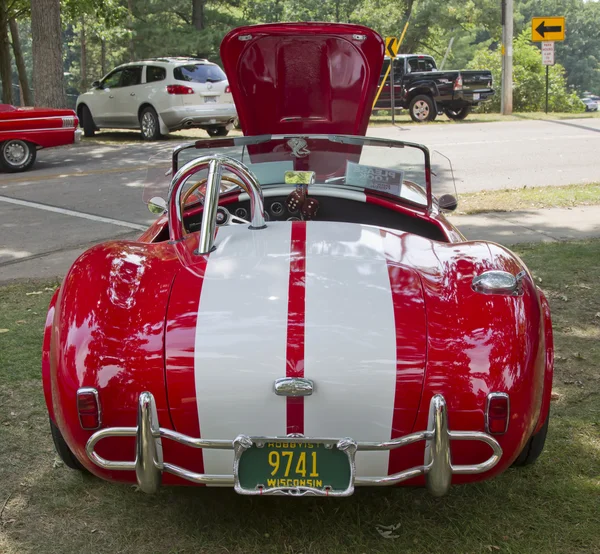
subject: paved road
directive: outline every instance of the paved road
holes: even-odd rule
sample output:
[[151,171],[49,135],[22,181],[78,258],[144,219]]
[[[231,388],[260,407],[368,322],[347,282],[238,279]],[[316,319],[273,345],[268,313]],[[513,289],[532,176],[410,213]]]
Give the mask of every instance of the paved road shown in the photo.
[[[148,158],[163,151],[166,157],[177,139],[159,143],[107,144],[84,142],[68,148],[40,151],[35,169],[23,174],[0,174],[0,281],[25,276],[61,275],[70,262],[88,245],[118,236],[132,237],[153,220],[141,199]],[[449,156],[453,162],[459,192],[527,185],[553,185],[600,181],[600,119],[561,121],[532,121],[497,123],[471,123],[398,127],[377,127],[370,130],[371,135],[422,143]]]

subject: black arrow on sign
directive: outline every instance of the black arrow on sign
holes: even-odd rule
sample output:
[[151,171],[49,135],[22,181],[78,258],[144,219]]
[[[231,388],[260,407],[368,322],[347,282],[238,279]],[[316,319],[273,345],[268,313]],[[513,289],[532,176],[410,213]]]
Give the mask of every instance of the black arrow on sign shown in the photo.
[[555,32],[559,34],[562,30],[562,26],[558,25],[559,26],[545,26],[545,21],[541,21],[543,22],[536,28],[536,32],[541,36],[544,37],[546,32],[551,33]]
[[387,52],[389,57],[394,58],[395,56],[394,52],[393,51],[393,46],[395,45],[396,39],[394,38],[393,40],[389,41],[389,42],[386,47]]

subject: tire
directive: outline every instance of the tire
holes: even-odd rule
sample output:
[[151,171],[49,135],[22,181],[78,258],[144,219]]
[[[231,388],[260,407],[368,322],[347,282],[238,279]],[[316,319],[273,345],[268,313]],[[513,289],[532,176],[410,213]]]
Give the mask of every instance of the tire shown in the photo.
[[34,144],[26,141],[15,139],[11,139],[0,143],[0,167],[9,173],[13,173],[25,171],[33,165],[36,159],[37,153],[37,149]]
[[85,137],[93,137],[95,134],[96,129],[97,129],[90,111],[86,105],[83,105],[81,109],[81,126],[83,129]]
[[58,427],[50,420],[50,425],[51,433],[56,451],[65,465],[71,469],[86,472],[87,470],[79,461],[72,452],[66,443]]
[[210,127],[206,129],[207,132],[209,136],[214,137],[223,137],[228,135],[229,131],[226,126],[221,126],[217,127]]
[[471,112],[471,106],[465,106],[458,110],[453,110],[449,108],[444,109],[444,113],[445,113],[447,117],[453,120],[464,120]]
[[153,141],[161,139],[160,126],[158,116],[154,108],[148,106],[142,110],[139,120],[141,133],[144,140]]
[[437,110],[434,100],[429,96],[424,94],[415,96],[411,101],[409,105],[409,113],[412,120],[419,123],[436,120]]
[[533,464],[539,457],[543,451],[547,434],[549,422],[549,414],[544,424],[538,433],[532,436],[525,445],[523,449],[512,465],[515,467],[521,467]]

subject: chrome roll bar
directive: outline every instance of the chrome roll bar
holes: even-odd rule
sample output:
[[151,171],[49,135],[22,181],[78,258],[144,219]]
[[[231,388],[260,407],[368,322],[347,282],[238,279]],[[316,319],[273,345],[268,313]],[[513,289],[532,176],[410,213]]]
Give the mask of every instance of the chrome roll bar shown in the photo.
[[250,196],[251,223],[249,228],[255,230],[265,228],[264,205],[262,190],[257,179],[247,166],[233,158],[221,155],[213,155],[198,158],[187,163],[176,173],[171,182],[168,200],[168,214],[170,238],[171,242],[177,242],[183,239],[185,235],[183,223],[183,208],[181,201],[184,185],[192,175],[208,167],[208,174],[201,226],[197,254],[206,254],[213,250],[221,177],[225,169],[238,177],[244,186],[244,190]]
[[[140,490],[149,493],[156,492],[160,485],[163,471],[194,483],[234,487],[242,494],[255,494],[324,495],[325,491],[313,489],[299,491],[294,489],[287,491],[279,489],[255,491],[246,491],[240,488],[236,480],[236,469],[243,452],[250,444],[282,439],[287,437],[252,437],[240,435],[234,439],[211,440],[191,437],[159,426],[155,401],[151,393],[143,392],[139,397],[137,427],[116,427],[99,430],[90,437],[86,446],[86,452],[90,460],[101,469],[135,471]],[[392,486],[424,474],[428,489],[434,496],[442,496],[449,491],[453,474],[480,474],[491,470],[500,460],[503,453],[500,444],[490,435],[477,431],[450,431],[448,425],[448,414],[444,396],[437,394],[431,398],[427,429],[384,442],[356,442],[351,439],[313,439],[316,442],[347,442],[357,446],[352,454],[352,473],[350,485],[347,490],[329,496],[347,496],[353,493],[355,486]],[[424,464],[388,476],[358,477],[354,475],[354,451],[389,451],[420,441],[425,441]],[[233,475],[202,474],[165,462],[163,458],[162,439],[167,439],[192,448],[227,450],[234,450]],[[493,454],[483,463],[468,465],[452,465],[449,445],[452,440],[466,440],[483,442],[492,448]],[[95,445],[105,437],[136,436],[136,461],[110,461],[99,456],[95,451]],[[298,435],[292,435],[295,440],[308,442],[312,439]]]

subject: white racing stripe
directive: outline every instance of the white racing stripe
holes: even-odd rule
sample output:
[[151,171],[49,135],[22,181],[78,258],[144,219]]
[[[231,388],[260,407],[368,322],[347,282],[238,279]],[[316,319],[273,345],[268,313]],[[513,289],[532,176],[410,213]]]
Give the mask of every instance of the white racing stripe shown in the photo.
[[[217,239],[217,249],[209,256],[199,304],[195,343],[195,381],[201,437],[209,439],[234,439],[238,434],[277,436],[286,436],[286,398],[274,394],[274,380],[286,376],[286,346],[291,236],[291,222],[271,223],[265,230],[249,231],[241,226],[220,227]],[[204,468],[207,473],[232,473],[233,451],[204,450]]]
[[86,213],[80,212],[58,207],[38,203],[4,196],[0,195],[0,202],[4,202],[12,204],[70,216],[113,225],[144,231],[148,228],[148,225],[143,225]]
[[[311,222],[307,227],[306,269],[305,358],[305,377],[315,381],[315,394],[305,398],[305,435],[319,437],[349,437],[359,441],[385,441],[390,439],[394,404],[396,377],[396,342],[392,295],[381,235],[378,229],[342,223]],[[357,452],[357,476],[383,476],[388,474],[389,452]]]

